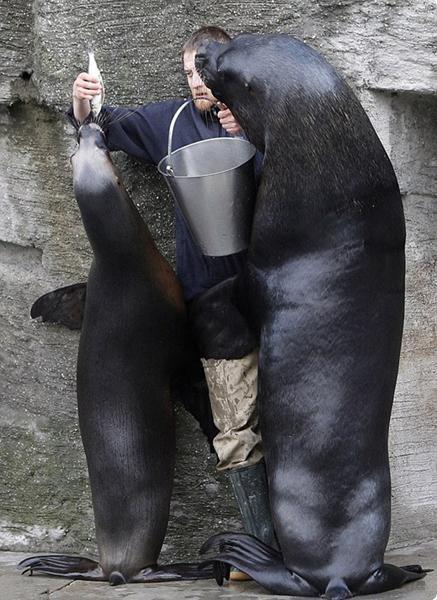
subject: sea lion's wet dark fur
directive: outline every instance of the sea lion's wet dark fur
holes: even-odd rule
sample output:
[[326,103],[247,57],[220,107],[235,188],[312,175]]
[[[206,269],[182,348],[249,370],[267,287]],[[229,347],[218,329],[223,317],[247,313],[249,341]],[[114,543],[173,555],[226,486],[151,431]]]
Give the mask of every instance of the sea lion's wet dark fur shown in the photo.
[[[80,429],[87,459],[93,501],[99,562],[75,556],[44,556],[27,559],[18,565],[24,570],[80,579],[109,580],[111,584],[208,577],[208,570],[199,570],[196,565],[156,566],[167,526],[175,456],[174,415],[170,395],[172,383],[180,370],[190,365],[185,305],[180,286],[170,266],[158,251],[144,222],[124,189],[111,161],[101,129],[93,124],[81,127],[79,148],[72,158],[75,194],[94,256],[87,284],[85,310],[81,333],[77,369],[77,391]],[[71,288],[71,294],[62,289],[60,296],[70,305],[70,296],[80,290],[79,299],[84,299],[84,285]],[[52,295],[39,303],[51,303]],[[55,301],[56,315],[60,312]]]
[[216,97],[227,104],[253,144],[266,154],[256,203],[247,269],[240,285],[252,320],[260,335],[259,390],[260,421],[265,448],[273,518],[282,553],[275,552],[248,535],[224,534],[211,539],[203,549],[216,551],[218,579],[226,575],[223,562],[243,570],[273,593],[341,599],[352,595],[382,592],[423,576],[418,567],[400,568],[384,564],[383,557],[390,530],[390,478],[387,439],[402,336],[404,301],[404,254],[405,232],[402,204],[394,170],[366,114],[347,85],[318,53],[299,41],[284,35],[242,35],[225,45],[210,43],[197,54],[196,66]]

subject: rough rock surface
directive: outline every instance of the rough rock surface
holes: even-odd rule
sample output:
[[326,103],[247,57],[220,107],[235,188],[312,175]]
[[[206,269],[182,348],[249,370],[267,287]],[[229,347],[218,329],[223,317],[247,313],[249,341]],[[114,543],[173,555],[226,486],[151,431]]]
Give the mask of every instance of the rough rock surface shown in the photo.
[[[401,363],[390,438],[393,479],[393,520],[391,546],[397,547],[431,539],[437,534],[437,408],[437,321],[437,239],[436,176],[437,154],[437,79],[435,65],[437,10],[434,0],[351,0],[222,2],[218,4],[197,0],[155,2],[110,0],[95,7],[90,3],[61,0],[11,0],[0,4],[0,208],[0,328],[1,470],[3,483],[0,487],[0,549],[32,551],[94,551],[93,522],[85,463],[77,425],[75,395],[75,368],[78,334],[58,327],[31,322],[28,311],[35,297],[58,286],[84,280],[91,257],[73,195],[68,158],[75,141],[62,113],[69,104],[74,75],[86,68],[86,49],[93,47],[104,77],[108,103],[126,105],[188,94],[180,67],[180,47],[192,30],[205,23],[221,24],[234,34],[242,31],[289,32],[322,51],[357,91],[393,161],[404,197],[408,233],[406,321]],[[226,479],[215,474],[213,461],[195,422],[178,408],[178,462],[169,529],[163,550],[164,560],[194,558],[201,542],[213,531],[241,527]],[[157,175],[129,159],[117,157],[126,184],[166,257],[173,257],[171,200]]]

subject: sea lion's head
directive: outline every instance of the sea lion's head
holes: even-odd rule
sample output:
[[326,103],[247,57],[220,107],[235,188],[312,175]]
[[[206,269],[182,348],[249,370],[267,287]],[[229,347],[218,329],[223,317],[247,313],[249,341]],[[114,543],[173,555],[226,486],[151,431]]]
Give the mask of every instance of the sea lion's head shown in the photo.
[[264,152],[270,136],[274,138],[277,145],[284,127],[299,134],[312,128],[325,109],[325,97],[330,107],[333,106],[332,96],[336,94],[337,88],[343,85],[333,69],[318,53],[298,40],[284,34],[261,35],[251,34],[241,34],[225,45],[212,42],[205,43],[198,50],[195,60],[196,68],[207,86],[218,100],[223,101],[230,109],[252,143]]
[[122,211],[132,211],[131,202],[116,167],[111,160],[104,132],[97,123],[85,123],[78,129],[78,146],[71,158],[74,194],[79,207],[87,234],[92,244],[94,239],[103,238],[103,228],[112,229],[119,224]]
[[260,36],[256,36],[243,34],[235,38],[229,43],[225,45],[213,41],[205,43],[196,54],[195,62],[196,68],[206,85],[217,99],[224,102],[229,108],[251,141],[262,150],[264,146],[264,135],[262,123],[254,123],[254,116],[273,96],[273,91],[269,87],[268,79],[265,75],[265,70],[260,63],[258,56],[261,51],[260,42]]
[[73,170],[73,178],[76,197],[80,201],[81,190],[86,190],[86,196],[89,197],[92,192],[99,193],[102,188],[121,185],[120,179],[117,170],[112,161],[108,149],[105,135],[102,129],[98,124],[85,122],[78,130],[77,135],[78,146],[71,157],[71,162]]
[[78,129],[78,146],[71,158],[74,194],[80,210],[84,226],[95,255],[105,253],[114,257],[114,245],[120,249],[132,233],[131,225],[142,220],[127,193],[117,168],[111,160],[104,132],[98,124],[86,122]]

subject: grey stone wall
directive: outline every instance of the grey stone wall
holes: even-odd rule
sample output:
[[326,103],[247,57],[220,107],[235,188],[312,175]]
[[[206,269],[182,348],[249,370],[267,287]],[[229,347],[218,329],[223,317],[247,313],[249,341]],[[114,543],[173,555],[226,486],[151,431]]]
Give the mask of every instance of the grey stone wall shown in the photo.
[[[218,4],[197,0],[155,2],[110,0],[94,9],[91,3],[60,0],[11,0],[0,4],[0,282],[0,399],[2,409],[0,415],[0,549],[94,552],[93,523],[86,469],[76,418],[75,369],[78,334],[56,326],[31,322],[28,311],[34,299],[50,289],[85,279],[91,256],[72,192],[69,156],[75,142],[61,111],[68,107],[74,75],[86,68],[86,48],[93,47],[105,81],[108,103],[129,105],[188,94],[180,67],[180,48],[187,36],[202,23],[220,24],[233,33],[244,31],[282,31],[296,35],[324,53],[355,89],[364,104],[394,164],[404,198],[408,234],[406,323],[400,370],[391,429],[390,445],[393,477],[392,548],[430,539],[437,534],[436,284],[437,242],[436,174],[437,158],[437,79],[435,65],[437,11],[434,1],[397,0],[351,0],[222,2]],[[201,543],[211,532],[241,527],[226,480],[215,473],[214,462],[194,421],[178,408],[178,461],[169,528],[163,552],[165,559],[194,558]],[[170,199],[157,175],[124,156],[117,157],[126,185],[148,223],[163,253],[172,260],[173,237]]]

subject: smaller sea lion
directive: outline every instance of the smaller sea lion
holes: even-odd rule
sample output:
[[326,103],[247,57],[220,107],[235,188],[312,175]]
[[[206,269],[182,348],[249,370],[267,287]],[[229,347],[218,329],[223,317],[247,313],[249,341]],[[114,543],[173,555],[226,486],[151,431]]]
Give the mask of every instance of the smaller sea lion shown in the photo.
[[[143,220],[126,192],[109,156],[103,131],[94,123],[83,125],[79,131],[79,147],[72,159],[75,194],[94,256],[88,279],[77,366],[77,392],[80,430],[86,454],[92,494],[99,562],[78,556],[47,555],[28,558],[18,565],[24,572],[52,574],[73,579],[106,580],[113,584],[205,578],[211,576],[211,569],[189,564],[158,566],[157,561],[166,531],[172,487],[175,451],[174,422],[171,388],[180,371],[189,365],[190,351],[185,305],[180,285],[170,266],[159,252]],[[69,291],[64,288],[58,295],[68,303],[74,295],[83,300],[85,288],[80,284]],[[46,303],[54,302],[57,315],[56,294],[34,307],[34,314],[46,313]]]

